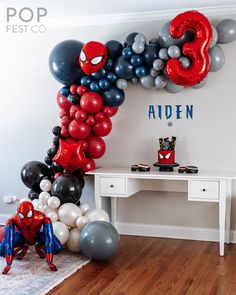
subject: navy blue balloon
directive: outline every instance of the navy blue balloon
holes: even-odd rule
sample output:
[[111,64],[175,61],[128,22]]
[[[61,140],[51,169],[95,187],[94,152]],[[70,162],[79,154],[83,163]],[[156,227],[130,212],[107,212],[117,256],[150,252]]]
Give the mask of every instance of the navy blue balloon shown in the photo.
[[153,61],[158,58],[158,54],[160,49],[161,49],[159,45],[155,44],[149,44],[145,46],[145,49],[143,53],[142,52],[143,60],[144,64],[149,68],[152,67]]
[[141,65],[142,63],[142,57],[143,56],[139,55],[136,54],[132,56],[130,60],[131,64],[136,67]]
[[117,77],[113,72],[109,72],[107,75],[107,78],[113,83],[115,83],[116,82],[118,78]]
[[110,87],[109,89],[105,90],[102,94],[103,99],[105,104],[106,104],[113,107],[117,107],[121,105],[124,101],[125,97],[124,91],[115,87]]
[[131,48],[125,48],[122,50],[122,54],[125,59],[130,59],[134,53],[133,52]]
[[99,92],[101,90],[99,86],[97,81],[92,81],[90,84],[90,90],[97,92]]
[[133,78],[134,76],[134,67],[130,64],[128,60],[127,60],[122,56],[116,61],[114,69],[117,76],[121,78],[123,78],[127,80]]
[[109,71],[112,70],[113,66],[113,60],[112,59],[108,59],[105,66],[105,69]]
[[80,100],[79,96],[75,94],[76,95],[70,94],[69,94],[67,98],[68,102],[73,103],[71,104],[79,105],[80,104]]
[[83,86],[88,86],[92,81],[92,79],[88,76],[83,76],[80,81]]
[[106,74],[106,70],[105,69],[101,69],[100,71],[93,73],[91,75],[94,79],[99,80]]
[[137,34],[139,33],[136,32],[132,32],[134,33],[130,33],[126,38],[124,44],[125,47],[132,47],[133,42],[134,44],[134,39]]
[[104,78],[100,80],[99,83],[99,87],[104,90],[109,88],[110,87],[110,83],[108,79],[106,78]]
[[148,71],[146,67],[144,66],[139,66],[141,67],[137,67],[135,70],[135,72],[136,76],[140,78],[147,75],[148,73]]
[[74,40],[67,40],[60,43],[55,46],[50,54],[49,59],[49,68],[51,73],[56,80],[61,83],[65,85],[70,85],[79,82],[80,78],[83,74],[83,72],[77,62],[78,57],[84,44],[82,42]]
[[62,96],[68,96],[70,93],[70,88],[67,86],[65,86],[61,88],[60,93]]
[[123,49],[123,45],[118,41],[114,40],[111,40],[105,43],[106,48],[107,46],[108,52],[108,58],[113,59],[114,59],[118,58],[121,54]]

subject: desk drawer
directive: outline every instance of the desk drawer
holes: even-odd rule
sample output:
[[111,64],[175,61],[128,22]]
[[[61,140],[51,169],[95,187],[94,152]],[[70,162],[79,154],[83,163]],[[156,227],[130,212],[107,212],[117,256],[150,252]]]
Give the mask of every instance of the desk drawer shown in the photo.
[[190,180],[189,182],[188,199],[194,201],[218,201],[219,199],[219,182],[217,181],[206,181],[194,180]]
[[124,177],[101,177],[100,180],[100,195],[116,196],[117,195],[125,195],[126,193],[126,178]]

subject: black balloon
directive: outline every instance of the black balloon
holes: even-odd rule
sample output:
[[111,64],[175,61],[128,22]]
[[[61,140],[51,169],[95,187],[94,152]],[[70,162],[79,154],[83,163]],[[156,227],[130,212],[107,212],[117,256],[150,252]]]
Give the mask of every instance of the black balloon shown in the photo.
[[58,150],[58,148],[57,147],[53,147],[49,149],[48,149],[47,153],[49,157],[53,158],[56,154]]
[[47,165],[51,165],[52,163],[52,158],[51,157],[47,155],[44,160]]
[[27,163],[23,166],[23,167],[21,171],[21,178],[23,183],[29,188],[35,191],[36,191],[40,190],[39,185],[42,179],[46,176],[50,177],[50,172],[48,167],[43,163],[38,161],[32,161]]
[[103,92],[102,95],[105,104],[106,104],[113,107],[117,107],[121,105],[124,101],[125,97],[124,91],[115,87],[111,87]]
[[119,58],[118,58],[115,64],[114,68],[115,72],[118,77],[123,78],[127,80],[133,78],[134,76],[134,68],[129,62],[129,61],[122,56]]
[[53,142],[54,146],[58,148],[59,146],[59,139],[61,139],[57,136],[56,135],[53,139]]
[[119,41],[113,40],[111,40],[106,43],[105,44],[105,45],[108,49],[108,57],[112,59],[115,59],[122,55],[123,46]]
[[74,177],[75,175],[81,183],[82,189],[84,187],[85,183],[84,178],[82,174],[79,170],[75,170],[73,173]]
[[30,190],[28,194],[29,199],[32,201],[35,199],[38,199],[39,197],[39,193],[32,190]]
[[132,32],[134,33],[130,33],[126,38],[124,44],[125,47],[132,47],[132,45],[134,42],[135,36],[139,33],[135,32]]
[[53,49],[49,57],[49,65],[50,71],[54,78],[61,83],[65,85],[70,85],[74,83],[79,82],[80,78],[84,74],[77,62],[79,55],[84,44],[82,42],[74,40],[66,40],[56,45]]
[[59,126],[55,126],[52,130],[53,134],[56,136],[60,136],[61,132],[61,127]]
[[52,186],[51,193],[53,196],[57,196],[60,200],[62,205],[63,204],[69,202],[71,203],[78,204],[81,196],[82,191],[82,187],[81,183],[76,176],[75,176],[71,174],[64,174],[60,176],[53,182]]
[[59,164],[57,162],[53,162],[52,164],[52,168],[55,173],[59,172],[63,172],[64,168],[65,167],[63,167]]
[[147,67],[152,67],[153,61],[158,58],[158,54],[160,49],[161,49],[159,45],[157,44],[149,44],[145,46],[145,49],[142,55],[144,63]]

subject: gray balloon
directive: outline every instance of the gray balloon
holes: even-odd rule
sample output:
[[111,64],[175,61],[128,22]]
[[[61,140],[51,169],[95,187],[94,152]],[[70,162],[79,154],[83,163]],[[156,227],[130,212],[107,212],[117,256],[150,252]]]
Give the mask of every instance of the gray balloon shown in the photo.
[[140,41],[137,41],[133,43],[132,48],[132,49],[135,53],[140,54],[144,51],[145,47],[144,43]]
[[152,76],[148,75],[140,78],[140,82],[143,88],[148,89],[153,89],[155,86],[154,78]]
[[174,58],[179,58],[181,54],[180,52],[180,48],[176,45],[173,45],[168,48],[168,53],[169,57]]
[[184,87],[180,85],[178,85],[172,82],[171,80],[167,79],[167,83],[165,88],[167,92],[171,93],[173,94],[181,91]]
[[156,88],[164,88],[167,84],[167,77],[163,75],[158,75],[160,76],[156,77],[155,82]]
[[132,84],[136,85],[140,83],[139,82],[138,78],[135,77],[131,79]]
[[214,26],[212,26],[212,40],[210,46],[210,48],[214,47],[218,40],[218,33]]
[[192,87],[192,88],[196,89],[203,88],[201,87],[205,86],[206,82],[207,84],[208,77],[207,77],[204,79],[199,83],[193,86]]
[[170,34],[169,28],[170,22],[166,22],[161,28],[160,33],[159,31],[158,41],[162,48],[163,47],[168,47],[172,45],[181,45],[185,43],[186,42],[192,41],[194,38],[194,33],[191,31],[186,31],[184,35],[180,38],[172,38]]
[[150,71],[150,75],[155,78],[156,77],[159,75],[160,71],[158,71],[153,68],[151,68]]
[[221,47],[217,44],[212,48],[211,47],[209,51],[210,59],[210,70],[211,72],[215,72],[221,69],[223,66],[225,62],[225,56],[223,51]]
[[165,66],[165,62],[161,59],[157,59],[153,61],[153,68],[158,71],[162,70]]
[[191,64],[191,60],[189,58],[185,57],[180,57],[179,60],[181,64],[183,67],[183,68],[187,68],[190,67]]
[[142,33],[141,35],[140,33],[136,35],[134,39],[135,42],[139,42],[140,41],[145,44],[146,42],[146,38]]
[[123,79],[119,79],[116,81],[116,84],[117,88],[122,89],[123,89],[127,88],[128,84],[127,80]]
[[80,245],[81,249],[87,257],[93,260],[101,261],[109,259],[117,253],[119,245],[119,236],[117,231],[113,225],[107,222],[103,221],[96,221],[86,225],[82,230],[80,237]]
[[169,58],[168,54],[168,50],[166,48],[162,48],[159,52],[159,58],[163,60],[168,60]]
[[235,40],[236,40],[236,21],[231,19],[225,19],[218,24],[217,23],[216,29],[218,33],[218,43],[229,43]]

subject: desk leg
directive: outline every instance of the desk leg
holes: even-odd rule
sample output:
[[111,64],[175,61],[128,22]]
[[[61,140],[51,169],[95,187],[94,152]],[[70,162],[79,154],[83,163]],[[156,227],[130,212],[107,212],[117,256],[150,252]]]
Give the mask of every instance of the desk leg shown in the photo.
[[111,221],[114,227],[116,227],[116,222],[117,206],[117,202],[116,197],[111,197]]
[[226,218],[225,220],[226,214],[226,193],[227,195],[226,186],[226,181],[222,180],[220,182],[220,190],[219,209],[219,234],[220,252],[220,256],[224,256],[224,250],[225,232],[225,224]]
[[227,188],[226,205],[226,235],[225,240],[228,245],[230,242],[230,227],[231,211],[231,206],[232,190],[232,180],[228,180],[227,183]]
[[100,195],[99,188],[99,176],[95,175],[94,180],[94,187],[95,203],[96,209],[102,209],[102,199]]

